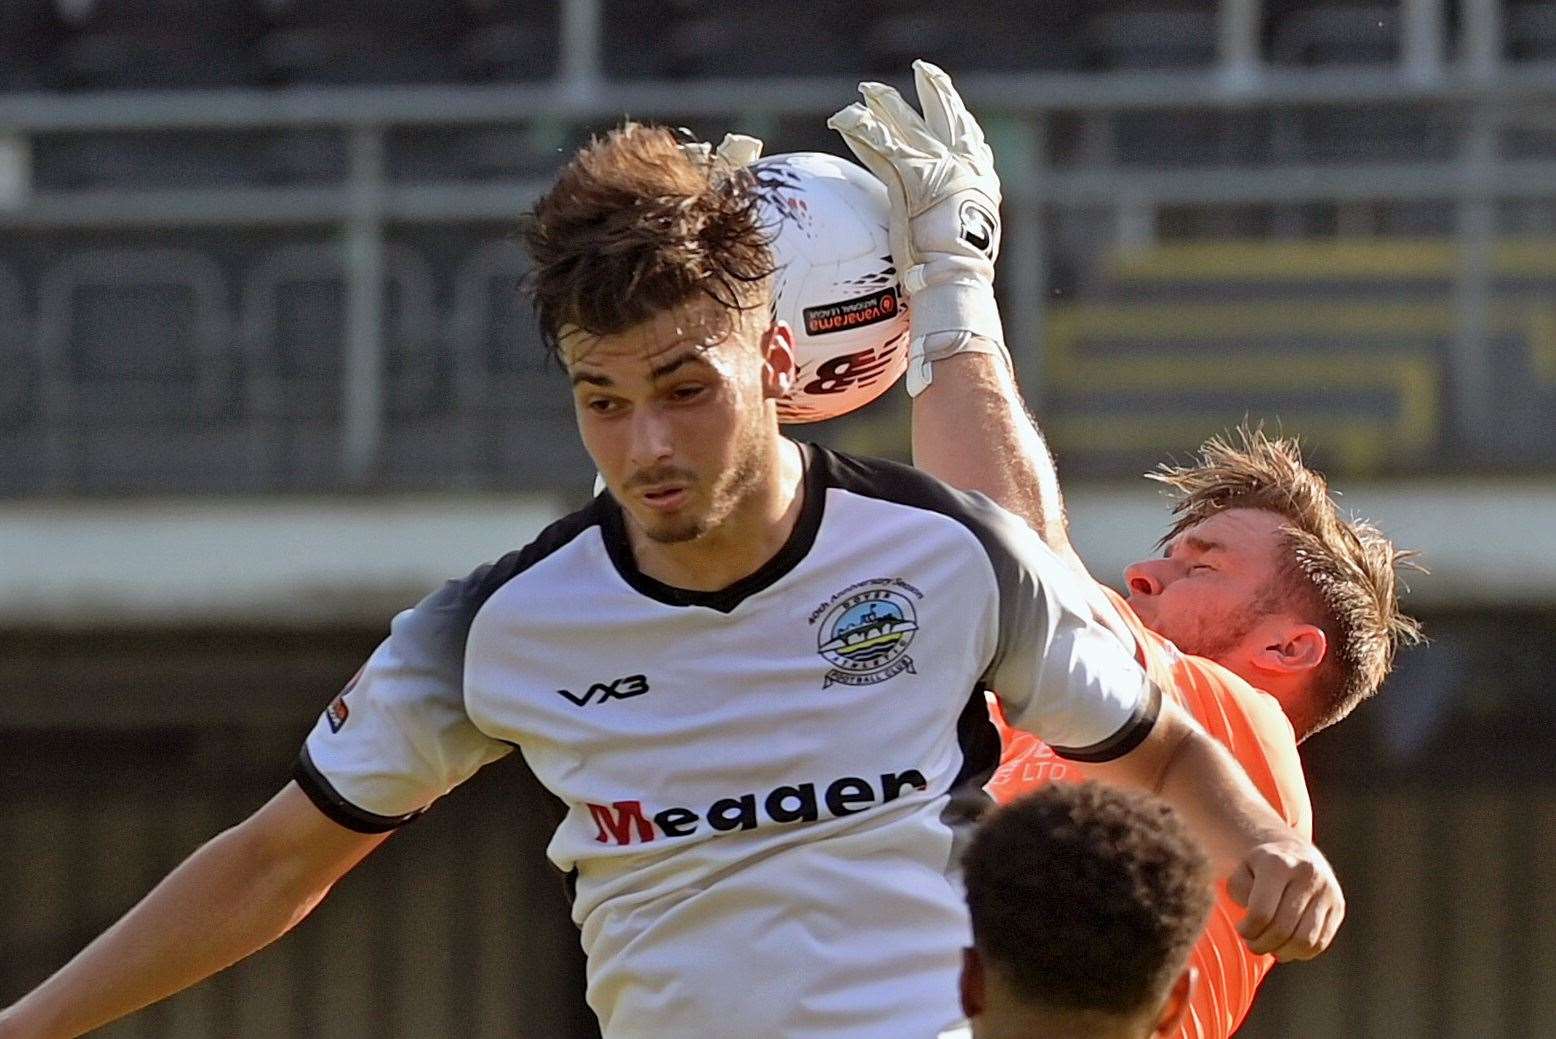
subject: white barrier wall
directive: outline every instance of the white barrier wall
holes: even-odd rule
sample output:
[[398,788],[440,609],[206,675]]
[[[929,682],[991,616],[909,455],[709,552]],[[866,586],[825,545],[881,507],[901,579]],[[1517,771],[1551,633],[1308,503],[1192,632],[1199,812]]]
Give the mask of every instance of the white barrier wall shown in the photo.
[[562,503],[541,498],[441,497],[298,500],[161,500],[72,504],[11,503],[0,506],[0,625],[69,625],[274,623],[326,627],[381,624],[440,584],[527,542],[564,509]]
[[[0,624],[11,626],[262,623],[328,626],[380,623],[439,584],[524,543],[567,506],[549,498],[420,496],[306,500],[161,500],[95,503],[13,503],[0,505]],[[1411,601],[1417,606],[1529,605],[1556,602],[1556,485],[1521,482],[1459,482],[1358,486],[1343,498],[1347,507],[1377,522],[1403,545],[1419,549],[1431,575],[1410,575]],[[1155,552],[1154,541],[1166,527],[1166,502],[1150,484],[1079,487],[1069,496],[1074,540],[1098,577],[1116,585],[1124,565]]]

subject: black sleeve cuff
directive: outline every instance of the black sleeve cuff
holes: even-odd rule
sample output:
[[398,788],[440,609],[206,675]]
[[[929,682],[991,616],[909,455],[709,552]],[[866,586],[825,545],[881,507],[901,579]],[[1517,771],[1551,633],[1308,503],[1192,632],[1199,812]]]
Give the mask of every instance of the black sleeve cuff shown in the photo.
[[1130,719],[1113,735],[1092,745],[1076,748],[1069,748],[1049,745],[1056,755],[1065,759],[1086,763],[1099,763],[1114,760],[1128,753],[1144,741],[1153,729],[1161,711],[1162,693],[1156,683],[1147,680],[1148,692],[1137,705]]
[[346,829],[365,834],[375,834],[389,832],[409,822],[421,814],[420,810],[400,816],[382,816],[367,811],[353,804],[340,795],[318,769],[304,744],[293,771],[293,777],[303,791],[323,814]]

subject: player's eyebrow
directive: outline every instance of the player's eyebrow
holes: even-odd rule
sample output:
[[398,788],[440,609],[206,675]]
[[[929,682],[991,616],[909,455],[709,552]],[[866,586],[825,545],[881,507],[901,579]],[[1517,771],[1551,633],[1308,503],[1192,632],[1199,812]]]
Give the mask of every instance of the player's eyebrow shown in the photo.
[[1216,551],[1225,551],[1225,544],[1193,535],[1185,535],[1164,546],[1163,558],[1171,558],[1175,549],[1180,544],[1197,553],[1204,554]]
[[[656,381],[676,371],[687,364],[699,364],[707,366],[707,362],[699,349],[690,349],[654,367],[649,371],[649,380]],[[605,374],[584,370],[575,370],[570,377],[572,385],[576,386],[582,383],[607,388],[615,385],[615,381]]]
[[651,380],[656,380],[670,374],[689,363],[699,363],[707,367],[707,363],[700,350],[693,349],[682,353],[668,361],[656,366],[650,370],[649,376]]

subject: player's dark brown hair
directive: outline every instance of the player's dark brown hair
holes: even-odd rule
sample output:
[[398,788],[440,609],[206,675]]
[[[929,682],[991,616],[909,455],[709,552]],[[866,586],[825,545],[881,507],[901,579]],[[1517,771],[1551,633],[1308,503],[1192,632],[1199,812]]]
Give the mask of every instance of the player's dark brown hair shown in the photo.
[[520,220],[520,235],[533,264],[527,283],[547,348],[555,354],[564,327],[598,336],[618,333],[702,293],[734,311],[759,307],[774,268],[770,250],[771,230],[761,220],[761,184],[750,171],[713,156],[704,160],[685,153],[674,130],[629,122],[584,146],[560,172],[553,186]]
[[1266,606],[1286,607],[1295,597],[1325,633],[1330,648],[1315,680],[1312,724],[1301,738],[1336,722],[1377,691],[1391,669],[1399,645],[1423,640],[1419,623],[1401,611],[1399,570],[1418,567],[1413,552],[1399,549],[1369,521],[1343,518],[1323,476],[1305,465],[1296,439],[1268,437],[1262,430],[1242,426],[1231,436],[1211,438],[1202,445],[1196,464],[1179,467],[1164,464],[1148,476],[1168,486],[1177,496],[1174,525],[1162,539],[1164,545],[1191,527],[1227,508],[1252,508],[1273,511],[1288,520],[1283,532],[1285,555],[1278,589],[1273,589]]
[[1088,783],[1053,783],[988,815],[975,835],[962,862],[975,946],[1023,1002],[1045,1009],[1127,1016],[1156,1007],[1182,971],[1208,917],[1213,900],[1209,861],[1165,802],[1149,795]]

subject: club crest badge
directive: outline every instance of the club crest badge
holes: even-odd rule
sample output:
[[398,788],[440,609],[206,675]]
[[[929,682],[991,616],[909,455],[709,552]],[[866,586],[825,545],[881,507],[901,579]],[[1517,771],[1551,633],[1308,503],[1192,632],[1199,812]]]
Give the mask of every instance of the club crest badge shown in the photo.
[[903,673],[916,674],[913,659],[907,653],[919,629],[913,596],[923,597],[916,588],[901,580],[880,579],[862,582],[844,590],[811,614],[812,624],[820,617],[817,633],[818,653],[832,666],[823,679],[823,689],[835,683],[858,686],[880,683]]

